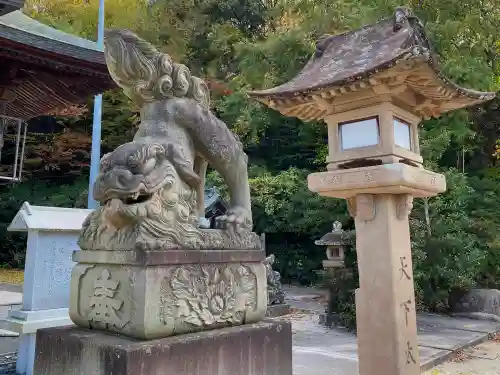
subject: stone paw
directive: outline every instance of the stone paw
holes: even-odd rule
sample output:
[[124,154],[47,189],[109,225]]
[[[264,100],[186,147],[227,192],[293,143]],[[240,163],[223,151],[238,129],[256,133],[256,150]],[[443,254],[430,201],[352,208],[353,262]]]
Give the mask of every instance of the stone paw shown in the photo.
[[237,230],[240,229],[246,229],[251,230],[253,225],[250,211],[244,208],[240,207],[234,207],[227,210],[226,214],[216,218],[216,229],[228,229],[232,228]]

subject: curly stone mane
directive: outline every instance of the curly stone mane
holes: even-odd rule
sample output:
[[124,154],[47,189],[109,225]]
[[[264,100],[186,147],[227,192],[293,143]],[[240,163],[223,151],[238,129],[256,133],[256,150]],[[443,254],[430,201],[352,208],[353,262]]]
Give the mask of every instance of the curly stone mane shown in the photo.
[[105,47],[104,53],[109,72],[114,81],[121,87],[129,98],[139,104],[176,97],[188,97],[194,99],[204,108],[209,108],[210,94],[206,83],[201,79],[192,75],[189,69],[184,65],[173,62],[170,56],[157,50],[153,45],[139,38],[129,30],[113,30],[107,29],[105,33],[104,42]]

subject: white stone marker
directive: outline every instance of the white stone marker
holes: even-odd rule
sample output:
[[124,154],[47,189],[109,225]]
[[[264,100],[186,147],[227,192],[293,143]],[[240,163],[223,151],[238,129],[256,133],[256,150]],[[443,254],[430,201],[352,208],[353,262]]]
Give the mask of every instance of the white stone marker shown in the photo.
[[73,324],[69,317],[69,286],[72,269],[74,265],[72,258],[73,251],[78,249],[77,240],[84,220],[92,210],[52,207],[32,206],[25,202],[9,226],[8,231],[28,232],[23,291],[22,309],[18,311],[10,310],[8,320],[12,331],[19,333],[21,338],[16,369],[18,374],[32,375],[34,360],[37,329],[69,325]]

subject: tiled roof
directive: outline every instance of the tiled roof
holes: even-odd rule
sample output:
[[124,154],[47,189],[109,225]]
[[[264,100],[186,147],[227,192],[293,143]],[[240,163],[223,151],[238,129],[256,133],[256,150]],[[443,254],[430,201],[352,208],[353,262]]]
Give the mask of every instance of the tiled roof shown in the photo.
[[15,11],[0,17],[0,38],[5,39],[30,47],[40,49],[54,53],[91,62],[100,64],[105,66],[104,56],[102,51],[100,51],[96,43],[55,29],[41,23],[27,16],[20,11]]
[[425,34],[423,26],[419,19],[413,16],[410,10],[406,8],[397,8],[393,17],[382,20],[375,24],[342,34],[323,38],[317,42],[315,53],[300,73],[290,81],[279,86],[265,90],[249,92],[250,97],[271,99],[278,98],[289,98],[330,87],[346,85],[368,77],[396,65],[400,60],[421,59],[426,61],[440,79],[443,85],[455,91],[460,95],[476,100],[488,100],[495,97],[494,93],[476,91],[459,87],[441,74],[438,66],[437,59]]

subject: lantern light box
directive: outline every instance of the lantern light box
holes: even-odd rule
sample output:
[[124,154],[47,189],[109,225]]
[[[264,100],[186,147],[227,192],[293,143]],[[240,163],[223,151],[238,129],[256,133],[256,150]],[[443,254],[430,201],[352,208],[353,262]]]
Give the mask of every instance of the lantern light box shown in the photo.
[[327,160],[329,170],[402,162],[420,168],[422,161],[418,144],[418,131],[417,127],[421,118],[392,103],[387,102],[332,115],[325,117],[325,121],[328,126],[329,134],[329,154]]

